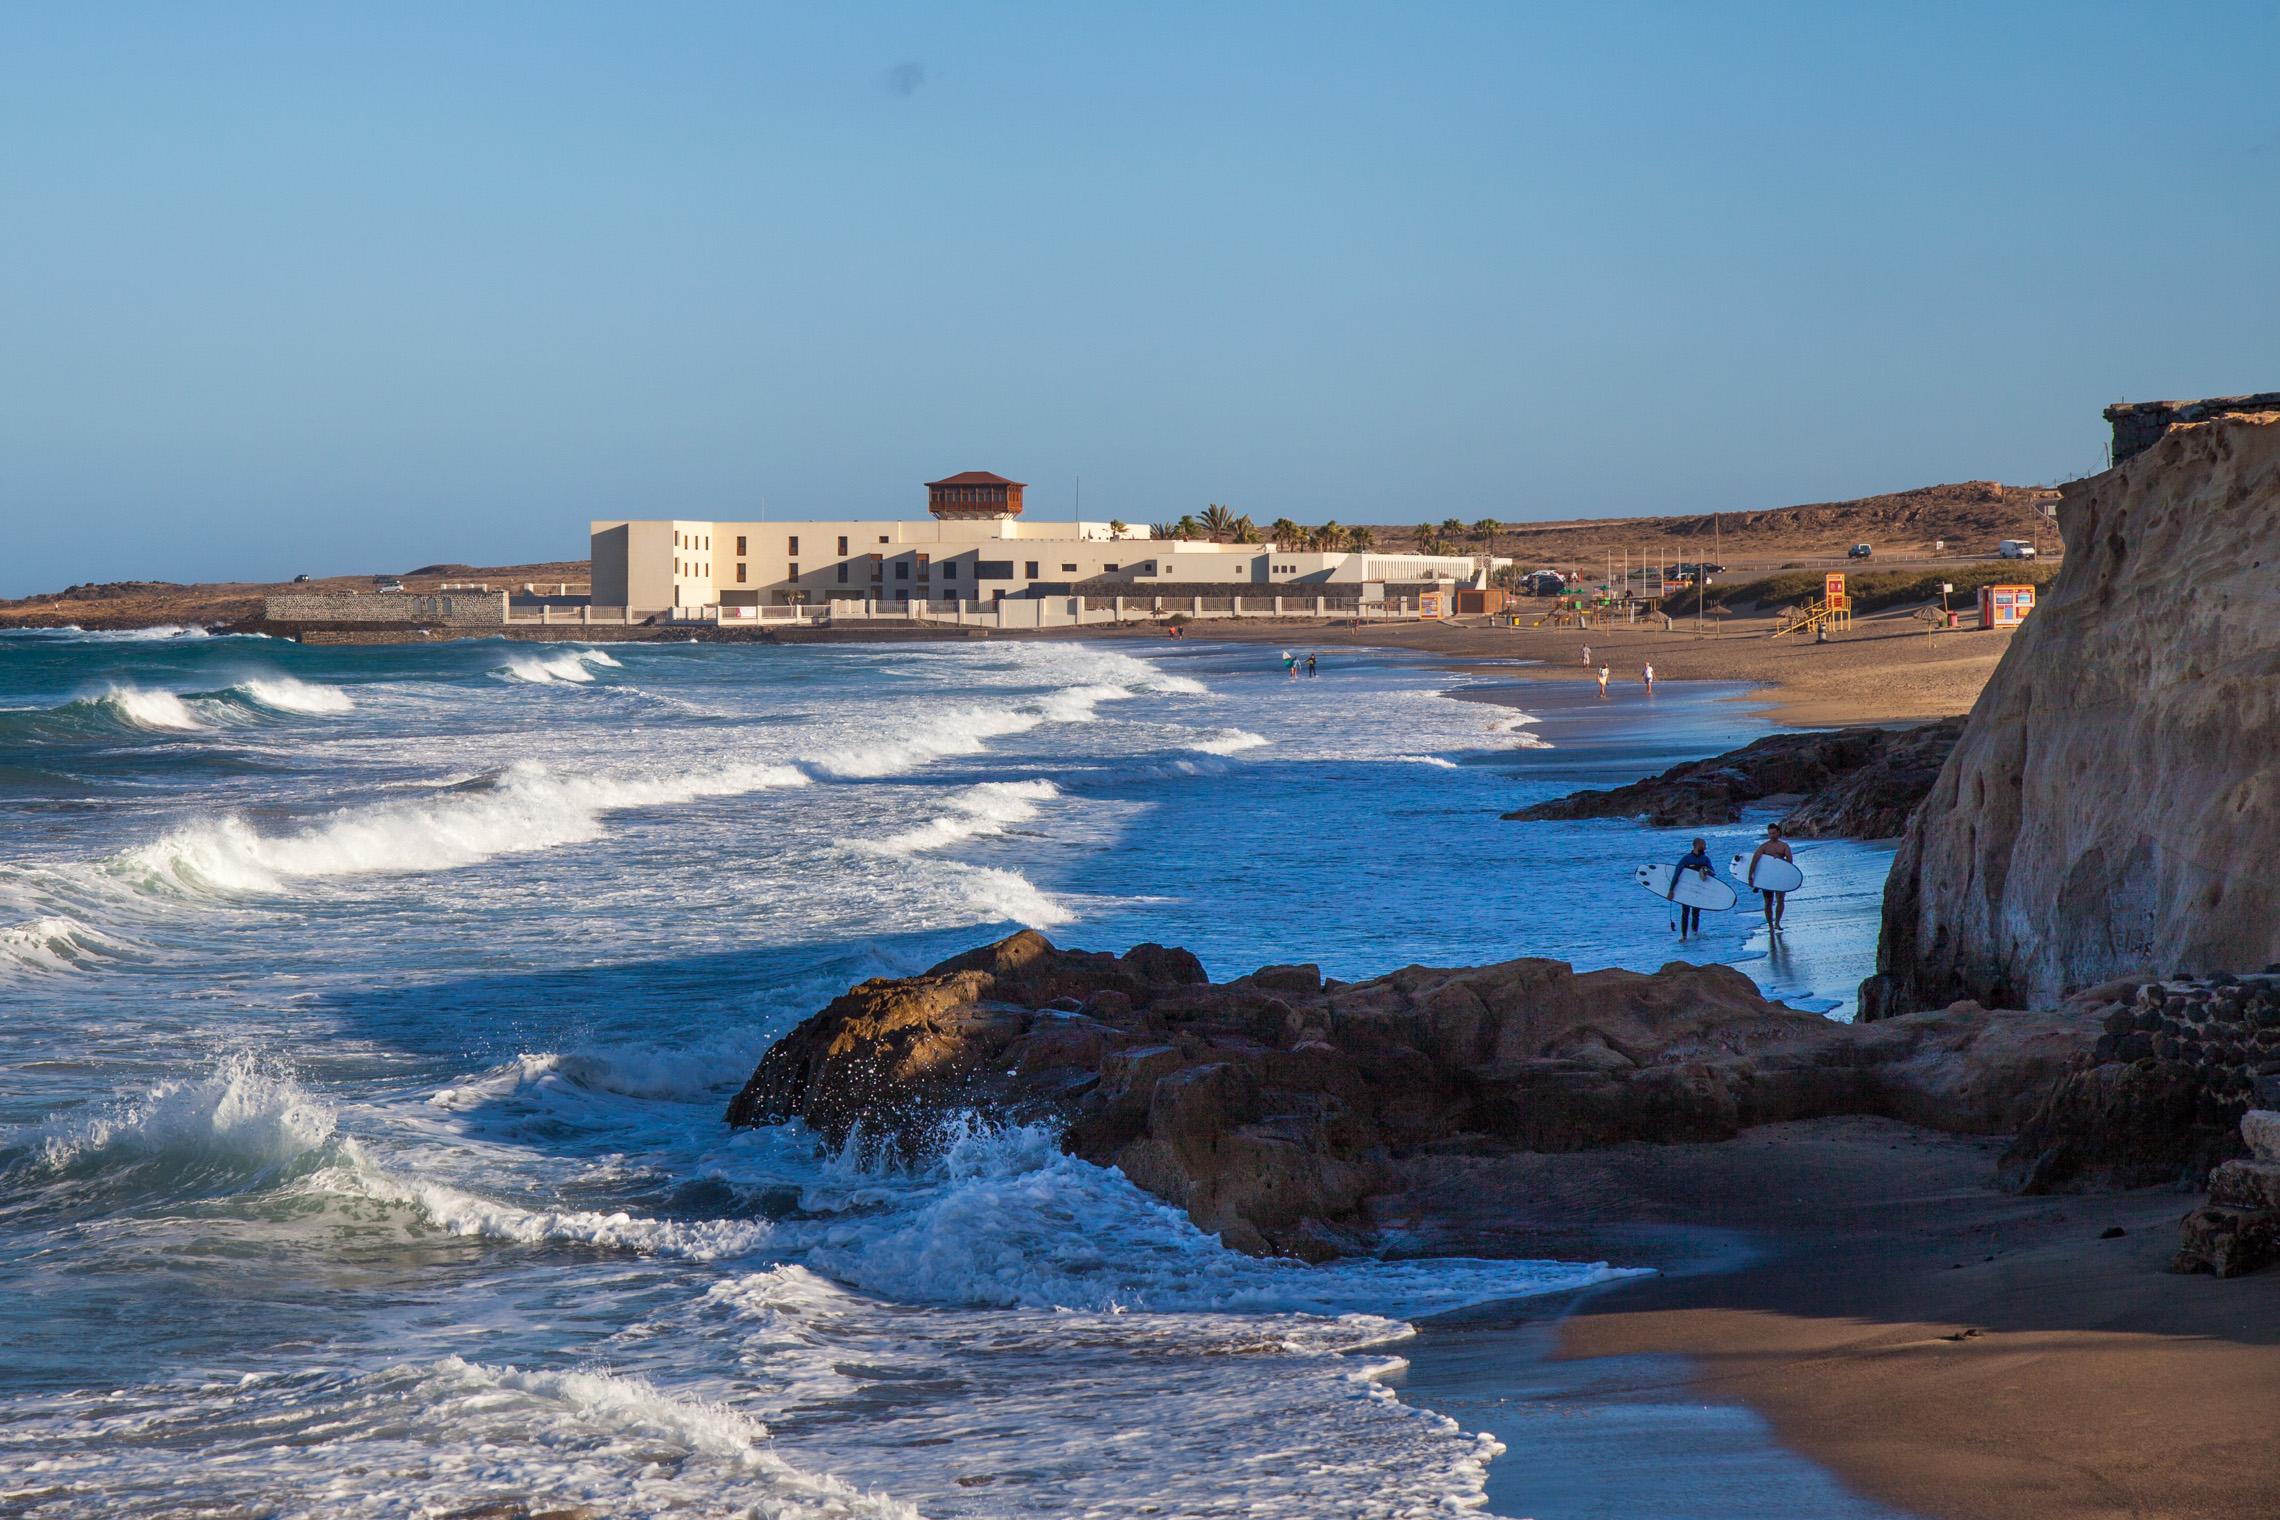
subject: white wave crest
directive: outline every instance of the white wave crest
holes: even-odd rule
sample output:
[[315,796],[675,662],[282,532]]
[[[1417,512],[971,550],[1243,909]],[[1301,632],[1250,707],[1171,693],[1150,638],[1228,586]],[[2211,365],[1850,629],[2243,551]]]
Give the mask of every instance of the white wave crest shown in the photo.
[[0,965],[12,965],[42,972],[69,972],[92,962],[110,959],[127,951],[125,943],[66,916],[47,916],[0,931]]
[[1074,921],[1075,912],[1052,898],[1015,870],[958,864],[945,864],[958,875],[967,903],[983,915],[982,922],[1014,922],[1029,928],[1047,929]]
[[353,710],[355,704],[347,693],[334,686],[306,682],[290,677],[278,676],[245,679],[231,690],[255,704],[270,711],[313,716],[327,716],[343,714]]
[[506,770],[490,787],[451,791],[419,800],[343,809],[319,823],[286,833],[264,833],[236,815],[194,824],[114,858],[111,870],[165,892],[275,893],[294,880],[382,873],[412,873],[465,867],[507,854],[532,852],[598,838],[606,812],[805,784],[807,777],[786,765],[735,764],[698,772],[621,776],[568,774],[528,761]]
[[153,1159],[200,1169],[261,1172],[286,1167],[314,1156],[335,1139],[337,1117],[331,1106],[305,1092],[287,1073],[249,1057],[233,1056],[198,1077],[162,1080],[140,1095],[114,1103],[93,1115],[68,1115],[36,1128],[32,1147],[41,1165],[56,1171]]
[[1456,764],[1444,757],[1426,754],[1401,754],[1393,757],[1397,762],[1415,764],[1436,768],[1453,770],[1458,768]]
[[1261,735],[1238,728],[1227,728],[1189,743],[1186,747],[1195,752],[1218,756],[1229,756],[1267,745],[1269,741]]
[[586,684],[595,681],[595,668],[622,668],[620,663],[604,651],[596,649],[579,649],[549,656],[513,656],[495,673],[505,678],[532,684]]
[[947,799],[953,812],[878,840],[868,848],[891,854],[911,854],[1003,833],[1010,826],[1036,818],[1040,804],[1060,797],[1059,789],[1050,780],[1036,779],[1019,781],[982,783],[967,788]]
[[401,1176],[373,1163],[351,1143],[344,1161],[314,1174],[306,1184],[315,1191],[410,1208],[431,1226],[451,1235],[529,1246],[567,1244],[628,1251],[644,1255],[709,1260],[746,1254],[766,1242],[772,1230],[765,1220],[711,1218],[682,1220],[649,1218],[628,1212],[525,1207],[422,1178]]
[[180,696],[170,691],[114,685],[92,701],[119,721],[129,726],[155,732],[187,732],[203,730],[210,727]]

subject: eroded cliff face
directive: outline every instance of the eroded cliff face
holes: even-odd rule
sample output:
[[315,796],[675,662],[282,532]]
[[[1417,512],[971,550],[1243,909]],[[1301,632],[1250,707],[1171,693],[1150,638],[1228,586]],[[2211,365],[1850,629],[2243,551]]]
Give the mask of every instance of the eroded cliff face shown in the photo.
[[2045,1006],[2072,988],[2123,975],[2255,970],[2280,959],[2280,413],[2181,427],[2124,465],[2066,488],[2059,511],[2067,558],[1976,704],[1966,731],[1905,835],[1887,886],[1878,973],[1862,990],[1865,1017],[1971,999],[2010,1006]]

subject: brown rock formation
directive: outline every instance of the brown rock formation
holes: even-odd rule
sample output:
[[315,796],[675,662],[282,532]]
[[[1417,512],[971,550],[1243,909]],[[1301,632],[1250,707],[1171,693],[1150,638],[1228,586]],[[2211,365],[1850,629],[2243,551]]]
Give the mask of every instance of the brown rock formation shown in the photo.
[[769,1050],[727,1114],[739,1126],[803,1120],[835,1144],[856,1130],[914,1154],[949,1114],[968,1108],[1007,1119],[1061,1122],[1070,1152],[1112,1166],[1240,1248],[1327,1255],[1350,1244],[1395,1159],[1509,1149],[1566,1150],[1624,1140],[1717,1140],[1764,1122],[1863,1112],[1964,1132],[2008,1133],[2099,1031],[2077,1012],[1993,1015],[1971,1004],[1861,1029],[1764,1001],[1747,978],[1727,967],[1674,964],[1652,975],[1611,969],[1579,974],[1563,963],[1531,959],[1460,971],[1412,967],[1359,984],[1324,982],[1313,966],[1273,967],[1215,986],[1186,952],[1143,945],[1123,957],[1059,949],[1028,931],[911,977],[869,981],[836,1000]]
[[1906,835],[1887,887],[1878,974],[1862,991],[1866,1017],[1964,998],[2046,1004],[2076,986],[2132,973],[2259,969],[2280,955],[2280,597],[2280,415],[2181,425],[2124,465],[2066,488],[2059,514],[2070,552],[1980,698],[1963,737]]
[[1961,717],[1904,729],[1869,727],[1770,735],[1727,754],[1676,766],[1653,778],[1612,789],[1582,791],[1503,815],[1524,821],[1638,816],[1656,828],[1713,825],[1738,821],[1743,806],[1775,796],[1794,795],[1804,800],[1779,821],[1796,838],[1890,838],[1900,833],[1915,806],[1929,790],[1963,729]]

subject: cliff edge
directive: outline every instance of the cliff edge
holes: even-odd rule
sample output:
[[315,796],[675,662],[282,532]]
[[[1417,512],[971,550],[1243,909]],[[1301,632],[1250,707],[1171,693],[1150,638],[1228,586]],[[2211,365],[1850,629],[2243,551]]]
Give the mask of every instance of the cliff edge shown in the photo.
[[2280,959],[2280,594],[2280,412],[2180,425],[2116,469],[2066,487],[2058,510],[2066,561],[1979,698],[1962,737],[1906,833],[1886,888],[1878,972],[1861,990],[1864,1018],[1972,999],[1994,1006],[2047,1006],[2073,988],[2125,975],[2253,970]]

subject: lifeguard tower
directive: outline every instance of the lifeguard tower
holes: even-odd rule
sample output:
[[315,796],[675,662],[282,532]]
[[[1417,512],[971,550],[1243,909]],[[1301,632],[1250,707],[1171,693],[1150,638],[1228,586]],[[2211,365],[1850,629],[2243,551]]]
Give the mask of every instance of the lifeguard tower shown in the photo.
[[2033,609],[2036,598],[2036,586],[2022,585],[1986,585],[1979,588],[1978,597],[1979,625],[1982,630],[2018,627]]
[[1849,631],[1852,626],[1852,615],[1845,573],[1831,572],[1824,576],[1824,592],[1821,599],[1785,613],[1773,632],[1774,637],[1795,633],[1806,634],[1825,628],[1837,631]]

